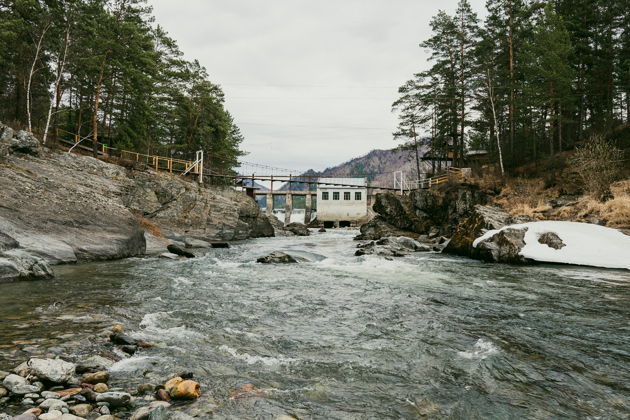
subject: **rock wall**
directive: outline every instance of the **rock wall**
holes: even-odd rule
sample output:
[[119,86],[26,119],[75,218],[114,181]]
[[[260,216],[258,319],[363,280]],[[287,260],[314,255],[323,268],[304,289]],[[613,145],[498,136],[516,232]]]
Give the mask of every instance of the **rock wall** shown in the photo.
[[14,130],[0,124],[0,281],[19,278],[50,277],[50,269],[41,269],[48,264],[56,264],[120,258],[142,255],[146,252],[145,232],[137,216],[153,221],[167,235],[188,237],[210,241],[230,241],[262,236],[273,236],[273,228],[253,200],[243,194],[227,188],[205,188],[172,174],[130,170],[89,157],[63,152],[54,152],[39,146],[39,142],[29,133]]
[[377,239],[387,236],[406,236],[415,237],[428,234],[432,236],[451,236],[460,222],[471,215],[476,204],[485,204],[488,200],[488,194],[480,190],[477,186],[468,184],[455,184],[439,189],[415,190],[408,196],[402,196],[391,193],[376,194],[373,210],[379,215],[361,227],[361,234],[357,239]]

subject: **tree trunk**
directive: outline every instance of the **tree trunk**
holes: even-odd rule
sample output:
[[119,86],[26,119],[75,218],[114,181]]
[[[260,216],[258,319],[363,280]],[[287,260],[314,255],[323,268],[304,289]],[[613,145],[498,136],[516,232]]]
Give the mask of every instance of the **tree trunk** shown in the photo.
[[104,70],[107,57],[107,53],[106,53],[101,63],[98,82],[96,86],[94,102],[94,112],[92,118],[92,123],[93,145],[92,150],[94,158],[98,157],[98,114],[100,98],[100,95],[104,77]]
[[29,74],[27,83],[26,96],[26,105],[28,124],[28,131],[32,132],[32,124],[31,105],[30,101],[31,93],[32,80],[35,72],[35,67],[39,58],[40,53],[43,40],[47,31],[50,26],[48,23],[42,32],[37,44],[36,51]]
[[514,60],[513,37],[513,27],[514,23],[513,6],[510,2],[510,4],[508,23],[508,51],[509,61],[508,65],[509,69],[509,90],[510,94],[509,113],[508,117],[509,119],[509,133],[510,155],[513,159],[514,152],[515,112],[515,101],[514,78]]
[[55,108],[58,108],[59,103],[60,99],[60,85],[63,73],[63,69],[65,65],[66,56],[69,42],[69,34],[70,28],[68,25],[66,28],[64,42],[63,53],[59,57],[57,64],[57,77],[55,82],[54,93],[54,98],[55,100],[50,103],[45,127],[42,142],[44,144],[46,144],[46,141],[50,123],[53,106],[53,102],[55,104]]

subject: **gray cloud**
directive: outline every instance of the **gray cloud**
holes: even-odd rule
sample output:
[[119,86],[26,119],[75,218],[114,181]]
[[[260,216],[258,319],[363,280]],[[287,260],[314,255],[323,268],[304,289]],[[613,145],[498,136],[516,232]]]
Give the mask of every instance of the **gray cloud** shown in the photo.
[[[322,169],[366,153],[375,148],[390,148],[396,145],[391,135],[397,123],[389,108],[397,96],[397,88],[414,73],[427,67],[427,55],[417,45],[430,34],[429,19],[441,8],[452,14],[457,0],[449,0],[439,3],[414,0],[318,0],[257,0],[150,0],[157,20],[178,42],[188,59],[197,58],[208,70],[212,80],[222,86],[226,94],[226,104],[246,138],[243,148],[250,153],[245,160],[294,169]],[[472,0],[473,7],[481,14],[484,0]]]

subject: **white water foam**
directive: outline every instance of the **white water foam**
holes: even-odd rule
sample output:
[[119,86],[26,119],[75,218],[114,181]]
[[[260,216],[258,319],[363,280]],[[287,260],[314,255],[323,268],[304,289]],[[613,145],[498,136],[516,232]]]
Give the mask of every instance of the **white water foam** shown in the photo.
[[473,346],[472,351],[463,351],[457,352],[458,356],[467,359],[483,360],[499,352],[499,348],[495,346],[492,342],[483,339],[479,339]]
[[272,366],[283,365],[293,363],[298,361],[298,359],[288,358],[278,354],[278,357],[271,357],[263,356],[251,355],[247,353],[240,353],[235,349],[226,345],[222,345],[218,347],[219,350],[227,353],[233,357],[240,360],[244,361],[250,365],[260,363],[267,366]]

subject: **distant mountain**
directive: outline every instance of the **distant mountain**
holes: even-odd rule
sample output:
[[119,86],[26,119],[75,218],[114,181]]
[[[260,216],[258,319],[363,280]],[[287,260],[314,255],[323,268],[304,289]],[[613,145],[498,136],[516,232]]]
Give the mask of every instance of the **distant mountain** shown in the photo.
[[[403,151],[396,149],[384,150],[376,149],[361,157],[355,158],[336,166],[328,168],[320,172],[310,169],[300,176],[335,177],[366,177],[371,186],[393,187],[394,177],[394,172],[399,171],[404,171],[407,180],[416,179],[416,169],[415,160],[409,151]],[[308,184],[293,184],[291,190],[306,190]],[[429,172],[431,166],[425,162],[421,162],[421,172]],[[279,189],[284,191],[289,189],[289,185],[285,184]],[[306,180],[309,178],[304,178],[296,177],[296,179]],[[312,190],[316,189],[315,186],[310,186]]]

